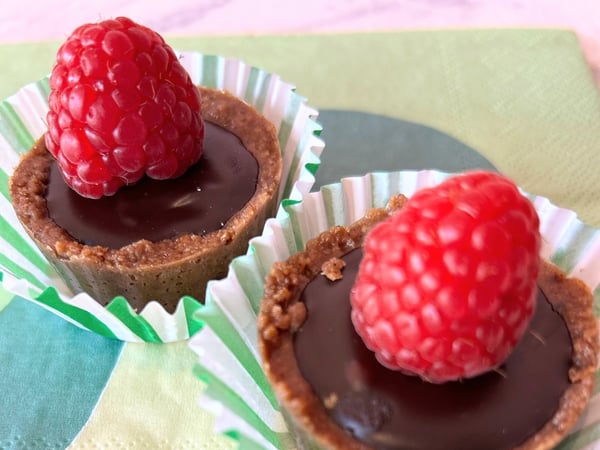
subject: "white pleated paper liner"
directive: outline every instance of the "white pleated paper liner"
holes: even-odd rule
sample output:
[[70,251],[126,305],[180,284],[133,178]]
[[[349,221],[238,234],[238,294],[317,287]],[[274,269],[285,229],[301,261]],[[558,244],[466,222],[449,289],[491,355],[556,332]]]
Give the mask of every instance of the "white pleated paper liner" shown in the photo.
[[[190,347],[199,355],[195,373],[207,386],[206,392],[199,400],[202,407],[211,411],[217,416],[216,429],[238,440],[242,449],[263,448],[294,448],[294,437],[286,426],[273,392],[262,370],[257,349],[256,317],[263,292],[263,280],[274,262],[284,260],[302,249],[307,241],[334,225],[347,225],[362,217],[369,208],[384,206],[392,194],[401,193],[410,196],[419,189],[435,185],[451,174],[435,171],[403,171],[388,173],[374,173],[359,177],[345,178],[339,183],[325,186],[318,192],[305,194],[301,202],[284,202],[275,218],[268,221],[261,236],[251,240],[248,253],[234,260],[226,279],[211,282],[208,287],[206,305],[195,313],[197,319],[206,325],[190,340]],[[574,212],[554,206],[547,198],[529,195],[540,217],[543,239],[542,256],[556,264],[566,272],[584,281],[594,292],[596,316],[600,314],[600,231],[580,222]],[[595,393],[587,412],[561,445],[561,449],[588,448],[600,435],[600,395]]]
[[[65,285],[23,230],[13,210],[9,196],[8,181],[20,158],[46,130],[45,120],[49,90],[48,79],[44,78],[21,89],[14,95],[0,103],[0,279],[4,289],[37,303],[81,327],[105,336],[128,341],[166,342],[187,339],[203,325],[193,314],[201,304],[191,297],[183,297],[173,314],[168,314],[158,302],[150,302],[138,315],[123,297],[117,297],[105,308],[87,294],[74,295]],[[214,55],[204,55],[197,52],[182,52],[180,60],[191,76],[194,83],[212,88],[226,90],[252,105],[276,126],[283,159],[283,173],[278,199],[298,199],[314,185],[314,175],[320,164],[320,156],[325,143],[318,137],[322,128],[316,121],[319,112],[307,104],[305,99],[296,93],[294,86],[281,80],[279,76],[248,65],[242,61]]]

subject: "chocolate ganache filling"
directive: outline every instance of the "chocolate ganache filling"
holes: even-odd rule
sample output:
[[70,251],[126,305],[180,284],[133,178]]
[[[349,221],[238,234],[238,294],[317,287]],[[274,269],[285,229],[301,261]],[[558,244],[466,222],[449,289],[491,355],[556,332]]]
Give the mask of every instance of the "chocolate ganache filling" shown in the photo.
[[387,369],[378,362],[356,333],[351,322],[349,296],[362,254],[361,248],[344,255],[346,266],[341,280],[333,282],[320,275],[307,285],[300,298],[307,306],[308,317],[294,338],[294,347],[300,371],[324,403],[332,419],[359,440],[377,449],[407,449],[416,450],[459,449],[463,450],[512,449],[540,430],[557,410],[560,397],[569,385],[568,371],[571,364],[572,346],[570,336],[562,317],[554,311],[544,294],[538,289],[536,312],[524,337],[500,369],[471,379],[441,384],[430,384],[418,378]]
[[248,202],[255,193],[258,176],[258,163],[236,135],[206,120],[203,153],[200,161],[179,178],[168,180],[154,180],[146,177],[136,184],[122,188],[113,196],[96,199],[85,198],[72,191],[64,182],[56,164],[52,164],[47,194],[47,203],[50,217],[75,239],[87,245],[99,245],[116,249],[142,239],[155,242],[176,237],[188,233],[203,235],[222,228],[226,222]]

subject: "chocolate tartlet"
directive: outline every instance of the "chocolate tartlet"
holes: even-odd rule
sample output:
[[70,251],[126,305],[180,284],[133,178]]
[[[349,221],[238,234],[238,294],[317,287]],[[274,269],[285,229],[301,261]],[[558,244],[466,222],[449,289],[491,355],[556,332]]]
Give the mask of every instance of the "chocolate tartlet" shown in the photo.
[[[360,261],[363,238],[370,228],[403,205],[405,198],[399,195],[384,209],[373,209],[363,219],[348,227],[335,227],[309,242],[305,250],[274,266],[268,277],[258,322],[260,349],[267,375],[297,436],[301,448],[370,449],[521,449],[550,449],[559,443],[583,411],[591,394],[597,362],[598,340],[597,324],[592,312],[592,295],[583,282],[568,277],[549,262],[542,262],[539,279],[536,313],[525,336],[505,363],[497,370],[471,379],[441,384],[428,383],[416,377],[389,370],[379,364],[354,330],[350,317],[349,293]],[[340,260],[344,261],[346,267],[339,273]]]
[[104,305],[120,294],[136,309],[141,309],[150,300],[159,300],[168,311],[173,311],[182,296],[189,295],[203,301],[208,280],[225,276],[231,259],[246,252],[249,238],[259,234],[265,221],[275,210],[282,169],[281,155],[275,127],[252,107],[226,92],[200,87],[203,117],[206,125],[203,157],[180,178],[160,181],[145,179],[134,186],[123,188],[113,196],[98,200],[81,198],[64,184],[51,154],[46,149],[42,137],[22,159],[10,180],[10,191],[15,211],[25,229],[73,292],[86,292]]

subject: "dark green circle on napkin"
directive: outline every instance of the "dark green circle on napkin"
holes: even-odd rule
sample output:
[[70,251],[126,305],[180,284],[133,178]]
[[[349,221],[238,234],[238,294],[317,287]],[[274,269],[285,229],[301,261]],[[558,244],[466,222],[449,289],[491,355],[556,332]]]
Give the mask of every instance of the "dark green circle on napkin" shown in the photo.
[[321,135],[327,146],[321,157],[322,163],[316,175],[314,190],[325,184],[337,182],[343,177],[379,171],[414,170],[433,169],[451,173],[478,168],[490,170],[496,170],[492,164],[477,151],[456,139],[431,127],[382,115],[353,111],[331,110],[320,110],[318,120],[324,126]]

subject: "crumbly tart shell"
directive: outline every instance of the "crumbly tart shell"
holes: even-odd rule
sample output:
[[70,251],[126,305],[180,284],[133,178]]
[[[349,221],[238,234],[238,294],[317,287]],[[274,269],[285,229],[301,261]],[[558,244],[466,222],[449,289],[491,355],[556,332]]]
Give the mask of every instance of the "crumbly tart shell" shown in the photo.
[[203,302],[206,285],[209,280],[225,277],[230,260],[246,252],[249,238],[260,234],[265,221],[274,214],[282,169],[281,153],[274,125],[252,107],[227,92],[199,87],[202,100],[202,112],[204,119],[224,128],[237,136],[258,162],[259,171],[255,194],[243,208],[230,218],[223,228],[205,235],[187,234],[157,242],[141,240],[118,249],[84,245],[75,240],[49,217],[45,195],[52,157],[45,147],[43,137],[23,156],[10,181],[10,192],[14,208],[24,228],[69,287],[74,293],[86,292],[104,306],[116,296],[124,296],[135,310],[141,310],[150,300],[157,300],[169,311],[173,312],[181,296],[190,295]]
[[[336,226],[308,242],[305,251],[295,254],[286,261],[275,264],[267,277],[262,305],[258,320],[259,347],[265,371],[276,393],[289,424],[296,433],[300,448],[356,449],[369,450],[369,446],[354,439],[330,418],[322,402],[302,375],[294,355],[293,334],[304,322],[306,315],[304,305],[297,300],[305,286],[320,273],[323,263],[361,246],[365,235],[370,228],[403,206],[406,197],[400,195],[393,197],[386,208],[372,209],[360,220],[347,227]],[[578,279],[568,278],[560,269],[548,262],[542,261],[538,283],[556,311],[563,317],[571,337],[573,349],[572,362],[569,373],[570,386],[564,391],[554,416],[539,431],[514,450],[547,450],[556,446],[565,436],[583,412],[592,393],[597,365],[598,343],[598,325],[592,311],[593,297],[588,287]]]

